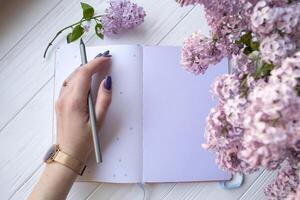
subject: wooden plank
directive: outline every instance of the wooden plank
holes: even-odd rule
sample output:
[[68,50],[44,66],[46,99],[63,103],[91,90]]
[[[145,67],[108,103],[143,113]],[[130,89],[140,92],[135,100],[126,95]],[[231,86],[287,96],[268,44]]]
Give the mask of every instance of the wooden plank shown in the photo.
[[240,200],[258,200],[256,199],[262,200],[266,199],[266,196],[264,194],[264,189],[275,177],[277,173],[277,171],[269,171],[265,170],[261,175],[249,188],[241,197]]
[[[88,195],[92,193],[101,183],[89,183],[75,182],[69,194],[67,199],[74,200],[78,200],[85,199],[89,196]],[[22,187],[18,189],[12,197],[11,200],[18,200],[25,199],[28,197],[36,183],[40,177],[44,168],[44,164],[38,168],[38,169]]]
[[24,185],[17,190],[16,191],[12,197],[11,195],[11,200],[17,200],[26,199],[29,195],[32,190],[34,185],[35,185],[37,180],[38,180],[42,173],[44,168],[44,165],[41,164],[41,165],[38,169],[30,178]]
[[52,88],[53,80],[43,88],[40,91],[32,100],[5,129],[1,132],[0,149],[2,153],[0,163],[0,188],[1,198],[5,199],[9,198],[13,194],[29,179],[42,163],[42,159],[44,154],[51,144],[52,116],[48,113],[52,113],[52,106],[53,92]]
[[222,189],[219,185],[218,183],[211,183],[205,184],[205,186],[202,191],[197,194],[194,198],[190,198],[193,199],[209,200],[222,199],[239,199],[242,194],[252,185],[257,178],[261,175],[262,171],[259,171],[255,173],[250,175],[246,175],[242,187],[236,189],[230,190]]
[[200,30],[204,35],[209,36],[209,28],[206,22],[205,14],[201,6],[196,6],[196,7],[192,9],[190,13],[180,22],[179,22],[177,26],[159,42],[161,46],[162,45],[177,45],[181,46],[183,42],[183,40],[194,32]]
[[[49,54],[49,56],[45,61],[42,56],[45,48],[48,43],[59,29],[79,19],[81,15],[81,9],[80,5],[77,1],[65,0],[58,5],[29,32],[6,56],[3,60],[0,61],[0,81],[1,79],[0,91],[2,95],[0,102],[0,109],[5,115],[0,115],[0,130],[2,130],[16,115],[25,105],[53,75],[53,67],[51,62],[53,59],[53,54]],[[61,44],[65,43],[65,33],[57,42]],[[104,6],[104,2],[100,3],[100,0],[98,0],[93,2],[103,8]]]
[[197,195],[197,193],[201,192],[205,186],[205,183],[177,183],[173,189],[163,198],[162,199],[170,200],[173,199],[191,199]]
[[166,196],[173,190],[176,185],[176,183],[159,183],[161,184],[150,183],[145,185],[146,193],[146,199],[153,200],[163,199]]
[[82,183],[76,182],[73,186],[69,194],[67,199],[74,200],[80,200],[87,199],[88,197],[96,188],[101,187],[102,183],[92,183],[80,182]]
[[[141,186],[137,184],[104,184],[99,187],[90,195],[88,199],[90,200],[97,199],[101,199],[106,200],[104,199],[117,200],[122,199],[139,200],[143,199],[152,200],[156,200],[164,198],[174,187],[177,184],[171,183],[155,184],[151,183],[153,184],[145,184],[144,187],[144,191]],[[177,197],[176,197],[176,199],[182,199]]]
[[37,0],[21,0],[23,1],[15,0],[11,0],[9,1],[2,1],[0,9],[0,28],[1,26],[0,33],[1,37],[0,38],[0,60],[4,59],[5,56],[30,30],[56,6],[62,1],[60,0],[53,0],[49,1]]
[[126,199],[135,200],[139,200],[143,199],[143,194],[144,196],[143,190],[136,184],[108,184],[108,183],[102,185],[95,190],[95,192],[91,194],[88,198],[90,200],[103,200],[109,199],[112,200]]

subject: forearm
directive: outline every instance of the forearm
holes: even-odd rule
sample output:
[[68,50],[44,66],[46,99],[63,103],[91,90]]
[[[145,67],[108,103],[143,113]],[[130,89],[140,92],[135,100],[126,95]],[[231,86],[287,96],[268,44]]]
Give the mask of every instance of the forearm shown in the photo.
[[54,162],[52,163],[47,165],[39,181],[35,187],[34,188],[28,199],[31,200],[40,199],[51,200],[55,200],[66,199],[67,195],[73,184],[77,176],[75,172],[68,168],[58,163]]

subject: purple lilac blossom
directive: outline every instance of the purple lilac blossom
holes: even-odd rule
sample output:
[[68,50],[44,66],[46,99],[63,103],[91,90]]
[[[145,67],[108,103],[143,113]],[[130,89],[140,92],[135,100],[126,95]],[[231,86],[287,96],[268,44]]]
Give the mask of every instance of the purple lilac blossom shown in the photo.
[[245,129],[243,141],[244,150],[242,150],[241,154],[251,167],[262,166],[268,169],[275,169],[285,160],[291,149],[299,152],[300,132],[300,112],[294,112],[300,109],[300,98],[295,89],[300,81],[300,53],[296,53],[295,56],[287,58],[282,62],[282,66],[272,71],[268,81],[262,80],[256,82],[256,85],[249,95],[248,98],[250,104],[245,113],[244,127]]
[[[187,70],[199,74],[204,73],[208,66],[217,62],[224,57],[230,57],[232,68],[231,74],[219,76],[213,84],[212,89],[214,95],[218,100],[218,105],[212,109],[207,118],[204,148],[216,154],[216,162],[222,169],[233,172],[252,172],[259,168],[274,170],[284,167],[279,173],[276,179],[265,191],[267,199],[286,199],[293,200],[300,199],[300,186],[299,182],[300,158],[300,38],[300,1],[294,0],[235,0],[231,1],[223,0],[177,0],[182,6],[199,4],[203,6],[208,24],[210,28],[210,38],[204,37],[197,31],[185,41],[183,46],[181,62]],[[244,33],[251,33],[252,38],[242,44],[238,42]],[[256,46],[252,41],[257,42]]]
[[[275,31],[279,31],[282,33],[293,34],[297,26],[299,26],[300,18],[300,5],[298,2],[294,4],[285,4],[281,1],[282,2],[276,1],[278,2],[266,1],[259,1],[254,8],[253,12],[251,16],[252,27],[253,31],[260,35],[266,35],[270,34]],[[283,6],[276,6],[281,5]]]
[[236,96],[239,94],[239,80],[235,75],[227,74],[223,74],[225,75],[218,76],[215,80],[212,86],[212,92],[214,96],[218,98],[220,102],[223,102]]
[[217,64],[223,57],[223,56],[222,52],[217,43],[201,34],[200,32],[195,32],[189,37],[184,40],[184,42],[181,54],[181,63],[185,69],[195,74],[203,74],[207,69],[210,64]]
[[243,161],[243,160],[239,158],[239,153],[242,147],[240,140],[242,134],[242,130],[235,130],[231,124],[226,121],[226,116],[220,104],[219,107],[213,108],[208,116],[206,125],[205,132],[206,143],[202,145],[205,149],[216,152],[216,162],[222,170],[228,170],[234,172],[238,172],[245,171],[247,167],[247,163]]
[[178,2],[182,5],[199,4],[203,5],[207,22],[211,29],[211,35],[213,39],[218,41],[218,45],[222,50],[223,55],[237,54],[240,48],[233,42],[241,36],[243,31],[248,31],[251,27],[249,22],[251,13],[253,8],[253,4],[257,1],[235,0],[231,1],[225,0],[179,0]]
[[261,41],[260,48],[261,56],[263,60],[269,63],[280,64],[281,60],[287,57],[292,53],[293,53],[296,48],[296,46],[291,39],[287,36],[281,37],[278,33],[274,33],[273,35],[267,36]]
[[[265,188],[265,193],[268,199],[273,200],[283,199],[287,198],[290,193],[294,194],[297,190],[297,186],[299,185],[299,168],[296,166],[286,165],[278,172],[276,177],[274,181]],[[292,199],[292,195],[288,198]]]
[[143,8],[134,3],[132,3],[128,0],[110,0],[109,2],[110,6],[107,10],[106,8],[106,13],[101,19],[102,24],[104,29],[103,33],[107,36],[111,36],[119,33],[133,28],[139,25],[144,22],[144,17],[146,16],[145,12]]

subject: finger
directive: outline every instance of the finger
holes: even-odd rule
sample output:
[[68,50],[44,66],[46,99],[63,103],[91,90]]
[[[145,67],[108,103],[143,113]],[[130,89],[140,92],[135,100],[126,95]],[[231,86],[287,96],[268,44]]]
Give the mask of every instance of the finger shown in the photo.
[[79,69],[78,71],[79,72],[75,74],[74,81],[72,80],[74,82],[74,86],[73,89],[76,93],[75,95],[79,98],[86,99],[89,91],[90,89],[92,77],[95,73],[99,72],[108,66],[109,63],[111,59],[109,58],[111,57],[99,57],[101,58],[96,58],[91,61],[87,64]]
[[112,80],[110,76],[107,76],[101,83],[99,88],[97,98],[95,104],[95,112],[98,124],[98,128],[100,129],[103,123],[109,106],[111,102],[112,96]]
[[105,55],[107,56],[97,57],[89,62],[84,66],[88,71],[89,74],[90,72],[90,76],[91,76],[97,72],[105,65],[111,60],[111,55]]

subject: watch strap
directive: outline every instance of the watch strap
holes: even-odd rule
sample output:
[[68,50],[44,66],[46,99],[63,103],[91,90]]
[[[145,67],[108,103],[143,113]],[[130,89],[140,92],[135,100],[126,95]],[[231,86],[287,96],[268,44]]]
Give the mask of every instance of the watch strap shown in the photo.
[[57,150],[55,157],[54,155],[53,161],[55,161],[69,168],[78,174],[81,175],[84,173],[86,166],[83,162],[76,159],[66,153],[59,150],[58,152]]

